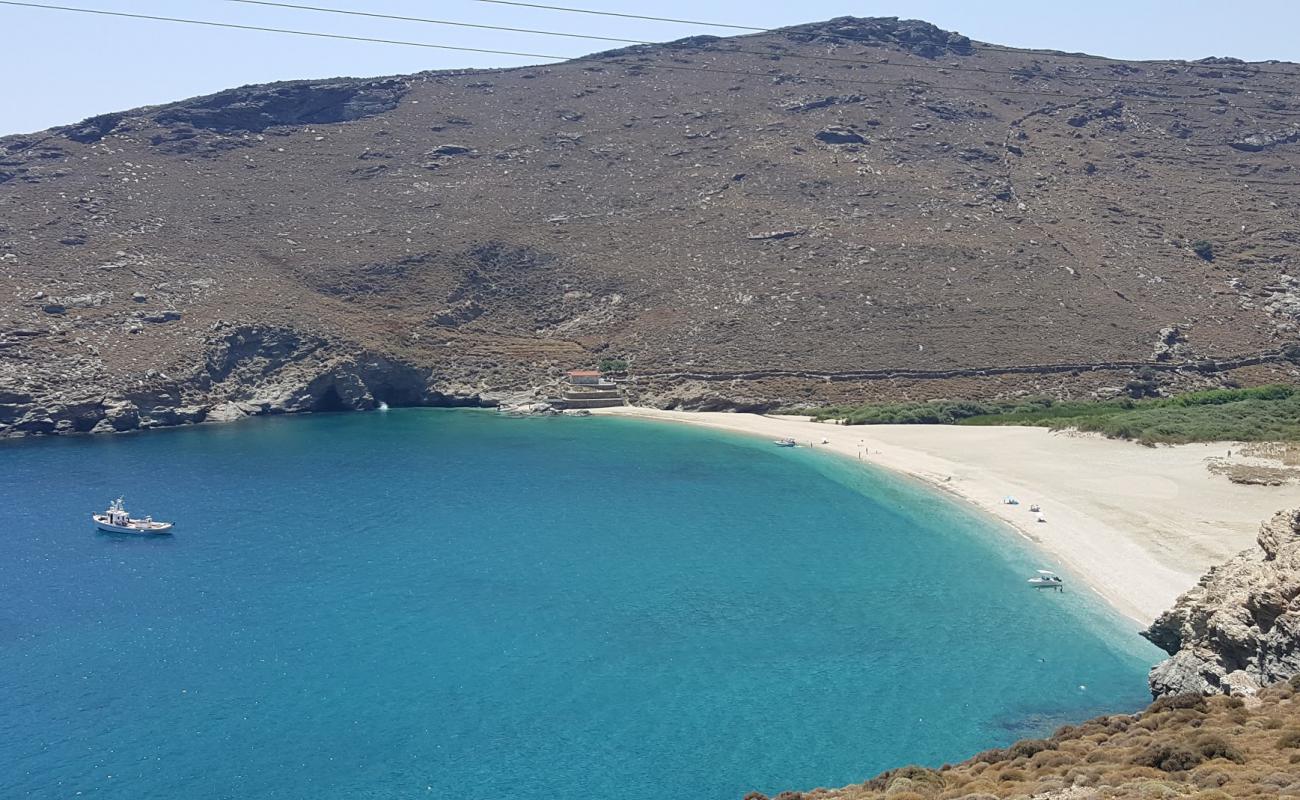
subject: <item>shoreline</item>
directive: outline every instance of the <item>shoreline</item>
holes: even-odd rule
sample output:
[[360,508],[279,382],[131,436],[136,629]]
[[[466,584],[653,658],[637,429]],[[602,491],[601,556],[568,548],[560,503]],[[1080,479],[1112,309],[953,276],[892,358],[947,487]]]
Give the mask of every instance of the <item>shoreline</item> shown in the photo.
[[[776,439],[789,436],[806,445],[916,479],[1010,526],[1083,582],[1120,614],[1145,628],[1210,568],[1253,545],[1260,524],[1280,508],[1300,506],[1300,486],[1244,486],[1210,474],[1204,460],[1239,445],[1230,442],[1151,448],[1096,436],[1054,432],[1038,427],[907,425],[840,426],[791,417],[725,412],[681,412],[639,407],[593,409],[600,416],[625,416],[687,424]],[[1034,503],[1042,505],[1043,524],[1027,509]],[[1019,505],[1003,504],[1006,495],[1017,497]]]

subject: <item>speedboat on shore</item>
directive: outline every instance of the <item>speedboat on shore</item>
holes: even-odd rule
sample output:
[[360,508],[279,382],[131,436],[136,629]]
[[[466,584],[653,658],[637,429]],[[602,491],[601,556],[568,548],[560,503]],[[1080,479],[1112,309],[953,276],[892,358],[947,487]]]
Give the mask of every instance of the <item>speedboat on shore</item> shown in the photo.
[[1027,583],[1036,588],[1053,588],[1063,592],[1063,582],[1061,578],[1054,573],[1050,571],[1039,569],[1038,576],[1028,579]]
[[141,519],[131,518],[123,506],[123,498],[119,497],[111,503],[107,510],[101,514],[93,514],[92,519],[99,530],[118,533],[149,534],[169,534],[173,527],[172,523],[157,521],[148,516]]

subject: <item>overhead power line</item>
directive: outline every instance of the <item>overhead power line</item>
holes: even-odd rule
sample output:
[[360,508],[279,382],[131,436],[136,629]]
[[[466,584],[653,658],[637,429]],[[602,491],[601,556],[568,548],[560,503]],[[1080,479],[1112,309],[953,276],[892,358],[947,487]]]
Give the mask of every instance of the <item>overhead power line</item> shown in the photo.
[[318,12],[395,21],[431,24],[518,33],[610,42],[624,44],[655,44],[655,42],[606,36],[483,24],[399,15],[280,2],[273,2],[269,0],[225,0],[234,3]]
[[[327,7],[269,0],[224,0],[234,3],[412,23],[418,23],[577,39],[583,39],[634,45],[661,45],[665,43],[648,40],[623,38],[540,29],[524,28],[381,13],[333,7]],[[889,63],[866,64],[861,57],[853,58],[788,52],[749,50],[738,47],[729,47],[724,49],[711,49],[707,52],[747,55],[768,59],[775,57],[850,64],[861,67],[933,70],[945,73],[962,72],[984,75],[1002,75],[1016,77],[1024,77],[1019,71],[935,64]],[[1058,76],[1065,80],[1082,80],[1097,81],[1118,85],[1142,85],[1199,90],[1213,87],[1197,84],[1166,81],[1089,76]],[[1258,87],[1253,91],[1284,95],[1300,94],[1293,90]],[[851,37],[842,37],[854,41],[864,42],[868,40]]]
[[557,6],[544,4],[523,2],[516,2],[512,0],[475,0],[479,2],[502,5],[532,8],[536,9],[643,20],[678,24],[763,32],[769,29],[748,26],[652,16],[606,11]]
[[[238,30],[435,49],[562,61],[591,61],[590,57],[573,58],[566,56],[460,46],[329,33],[152,15],[10,0],[0,0],[0,5],[90,14],[103,16],[166,22]],[[914,81],[901,82],[859,78],[834,77],[791,73],[792,77],[818,82],[930,90],[941,90],[1002,96],[1015,95],[1076,100],[1103,100],[1112,98],[1102,94],[1074,94],[1044,90],[1002,88],[994,89],[943,85]],[[648,69],[723,74],[744,77],[772,79],[772,73],[730,69],[720,67],[640,62],[622,65],[632,69]],[[1184,106],[1224,107],[1219,103],[1202,102],[1178,96],[1150,97],[1125,96],[1125,102],[1138,103],[1176,104]],[[1255,106],[1237,105],[1238,109],[1251,109],[1279,114],[1285,113],[1274,109]],[[714,50],[707,53],[726,54],[726,50]]]
[[0,0],[0,5],[91,14],[105,16],[186,24],[220,28],[342,40],[447,50],[544,59],[560,61],[568,60],[572,57],[437,44],[329,33],[220,22],[77,7],[21,2],[14,0]]

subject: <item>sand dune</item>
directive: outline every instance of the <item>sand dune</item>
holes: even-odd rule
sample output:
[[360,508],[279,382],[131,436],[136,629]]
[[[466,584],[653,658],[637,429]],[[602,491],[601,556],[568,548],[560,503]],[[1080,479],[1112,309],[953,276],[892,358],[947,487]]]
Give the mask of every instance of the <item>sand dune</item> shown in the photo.
[[[1234,445],[1223,443],[1147,448],[1132,443],[1031,427],[885,426],[837,426],[788,417],[702,412],[676,412],[637,408],[617,408],[599,412],[702,425],[772,438],[784,437],[918,478],[956,495],[1011,525],[1044,549],[1044,561],[1085,581],[1122,613],[1145,626],[1194,583],[1207,568],[1252,545],[1259,524],[1279,508],[1300,506],[1300,486],[1267,487],[1238,485],[1206,471],[1205,459],[1224,455]],[[1039,523],[1027,507],[1040,503],[1047,522]],[[1020,499],[1019,507],[1001,503],[1006,494]]]

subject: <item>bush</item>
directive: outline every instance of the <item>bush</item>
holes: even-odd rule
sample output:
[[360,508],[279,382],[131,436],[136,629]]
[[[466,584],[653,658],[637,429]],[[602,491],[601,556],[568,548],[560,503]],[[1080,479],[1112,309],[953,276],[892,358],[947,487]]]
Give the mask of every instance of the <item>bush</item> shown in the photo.
[[1282,734],[1276,742],[1277,749],[1293,749],[1300,748],[1300,730],[1291,730]]
[[1188,770],[1202,763],[1206,757],[1185,747],[1162,743],[1150,747],[1134,758],[1132,763],[1136,765],[1154,768],[1166,772],[1179,772]]
[[626,372],[628,368],[628,362],[622,359],[608,358],[600,359],[598,366],[599,371],[603,373],[619,373]]
[[1170,710],[1185,709],[1191,709],[1202,713],[1208,711],[1208,702],[1206,697],[1197,693],[1187,693],[1183,694],[1163,696],[1154,701],[1148,709],[1147,713],[1152,714]]
[[1235,746],[1221,736],[1214,734],[1204,734],[1196,740],[1196,750],[1207,759],[1222,758],[1240,764],[1245,763],[1246,759],[1243,753]]
[[1128,389],[1134,396],[1094,402],[1055,402],[1048,399],[990,403],[944,401],[885,405],[840,406],[808,410],[809,415],[818,420],[836,419],[851,424],[891,424],[1038,425],[1059,429],[1069,428],[1151,444],[1215,441],[1277,441],[1300,440],[1300,393],[1295,386],[1274,385],[1243,389],[1217,389],[1167,397],[1151,396],[1158,392],[1158,372],[1143,369],[1130,382]]
[[1213,261],[1215,257],[1214,249],[1212,243],[1203,239],[1192,242],[1190,246],[1191,250],[1198,256],[1207,261]]
[[1055,749],[1054,745],[1046,740],[1038,739],[1025,739],[1014,743],[1008,750],[1008,754],[1012,759],[1022,757],[1031,757],[1044,750]]
[[864,784],[865,788],[877,791],[884,790],[888,793],[896,791],[932,789],[936,792],[945,786],[946,780],[940,772],[929,768],[912,765],[902,767],[881,773]]

